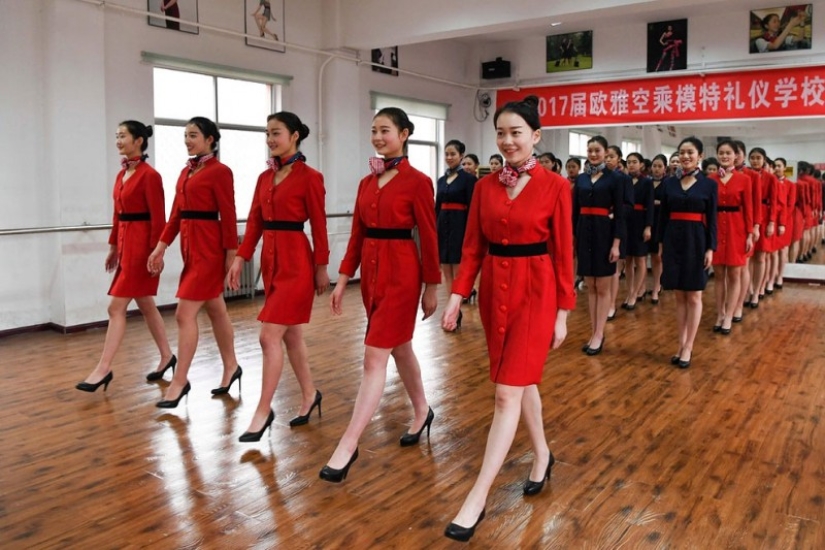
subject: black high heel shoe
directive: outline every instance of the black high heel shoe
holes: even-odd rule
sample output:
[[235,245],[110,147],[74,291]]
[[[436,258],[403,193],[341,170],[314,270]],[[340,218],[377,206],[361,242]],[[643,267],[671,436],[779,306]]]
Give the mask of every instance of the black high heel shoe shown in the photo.
[[292,427],[300,426],[308,424],[311,415],[316,406],[318,407],[319,413],[318,412],[319,419],[322,415],[321,407],[322,395],[320,391],[316,390],[315,398],[307,414],[297,416],[289,421],[289,426]]
[[470,304],[475,304],[477,300],[477,290],[473,289],[468,298]]
[[523,494],[526,496],[532,496],[540,493],[543,489],[546,480],[549,480],[551,473],[552,466],[554,465],[555,459],[552,453],[550,453],[547,469],[545,475],[542,480],[537,482],[529,479],[529,476],[523,487]]
[[212,395],[222,395],[228,393],[233,383],[237,380],[239,387],[239,394],[241,390],[241,379],[243,372],[240,366],[238,365],[229,382],[228,386],[222,386],[215,388],[211,390]]
[[256,432],[244,432],[239,438],[239,442],[255,442],[260,441],[264,432],[269,428],[271,429],[271,425],[274,420],[275,416],[274,411],[270,410],[270,412],[264,425],[262,429]]
[[473,526],[469,527],[463,527],[451,522],[445,530],[444,535],[448,538],[462,542],[467,542],[473,537],[475,530],[479,523],[484,519],[486,510],[483,508],[477,520]]
[[113,374],[110,370],[101,380],[96,383],[89,383],[84,381],[75,385],[76,389],[87,392],[95,392],[102,384],[104,387],[104,393],[107,389],[109,384],[113,379]]
[[463,317],[463,313],[460,309],[458,315],[456,322],[456,327],[451,331],[449,332],[458,332],[460,331]]
[[172,400],[162,400],[156,403],[156,407],[161,408],[176,408],[183,397],[188,395],[191,389],[191,385],[188,381],[180,394],[176,399]]
[[599,347],[597,348],[593,348],[588,346],[587,350],[584,352],[589,356],[594,356],[600,354],[602,351],[604,343],[607,337],[603,336],[602,340]]
[[400,439],[400,446],[405,447],[414,445],[418,443],[424,429],[427,428],[428,440],[430,436],[430,430],[431,424],[434,418],[434,414],[433,409],[429,408],[425,422],[417,433],[405,433]]
[[174,375],[174,373],[177,360],[176,356],[173,354],[171,358],[167,364],[159,371],[153,371],[146,375],[146,381],[155,381],[159,380],[163,378],[166,371],[171,368]]
[[335,483],[339,483],[345,479],[351,466],[358,457],[358,447],[356,449],[348,462],[342,469],[334,469],[326,465],[319,471],[319,477],[324,480]]

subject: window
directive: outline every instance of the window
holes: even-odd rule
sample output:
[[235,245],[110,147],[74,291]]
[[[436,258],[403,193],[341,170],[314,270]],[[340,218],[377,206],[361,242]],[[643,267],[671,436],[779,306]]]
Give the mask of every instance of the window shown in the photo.
[[585,159],[587,158],[587,142],[592,136],[588,134],[573,131],[569,131],[569,156]]
[[167,215],[171,210],[176,184],[187,157],[183,141],[185,123],[194,116],[204,116],[216,122],[221,132],[219,151],[221,161],[233,170],[236,210],[239,220],[247,217],[258,176],[264,169],[264,163],[269,154],[264,136],[267,115],[280,109],[280,85],[208,74],[154,67],[155,168],[162,174],[167,201]]
[[663,144],[661,147],[661,152],[669,159],[674,154],[678,152],[676,147],[665,145]]
[[439,176],[444,171],[442,151],[445,143],[445,123],[448,113],[449,105],[442,104],[388,95],[371,92],[371,105],[375,112],[385,107],[397,107],[404,110],[415,127],[414,132],[408,142],[408,155],[410,164],[431,178],[434,186]]
[[628,154],[634,152],[641,153],[641,142],[637,140],[622,140],[621,145],[621,149],[624,157],[626,158]]

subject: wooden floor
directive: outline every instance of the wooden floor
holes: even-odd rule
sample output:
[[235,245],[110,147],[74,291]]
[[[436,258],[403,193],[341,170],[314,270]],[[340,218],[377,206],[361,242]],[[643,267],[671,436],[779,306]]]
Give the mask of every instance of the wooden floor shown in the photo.
[[[395,369],[391,366],[382,405],[361,441],[360,456],[344,483],[334,486],[317,478],[349,419],[360,378],[364,317],[357,287],[347,289],[344,318],[331,318],[326,297],[319,299],[306,334],[317,384],[323,393],[323,419],[293,430],[287,425],[301,403],[295,377],[287,369],[273,404],[277,416],[270,437],[256,445],[237,442],[256,406],[260,377],[257,312],[263,300],[231,302],[239,359],[245,370],[242,400],[234,386],[230,397],[212,398],[208,390],[219,382],[220,368],[216,347],[206,324],[191,375],[192,393],[177,409],[164,412],[154,407],[166,385],[143,380],[157,359],[142,319],[131,318],[108,393],[84,394],[73,387],[95,364],[103,342],[103,329],[68,335],[44,332],[1,338],[0,545],[4,548],[390,548],[411,549],[459,547],[442,536],[478,472],[493,409],[483,333],[475,306],[465,306],[465,329],[459,334],[443,334],[436,319],[418,324],[414,345],[423,366],[425,387],[435,413],[431,440],[413,448],[400,448],[397,440],[411,420],[411,411]],[[525,500],[520,489],[533,459],[522,427],[488,500],[487,516],[470,545],[479,548],[825,548],[825,333],[822,329],[825,294],[820,287],[790,283],[747,315],[729,338],[713,333],[712,292],[705,292],[705,312],[691,368],[683,371],[669,365],[674,346],[674,295],[665,292],[658,307],[645,302],[608,325],[605,352],[590,359],[579,351],[589,329],[582,293],[563,348],[549,355],[542,390],[547,435],[558,462],[543,494]],[[172,313],[164,316],[171,338],[177,333]]]

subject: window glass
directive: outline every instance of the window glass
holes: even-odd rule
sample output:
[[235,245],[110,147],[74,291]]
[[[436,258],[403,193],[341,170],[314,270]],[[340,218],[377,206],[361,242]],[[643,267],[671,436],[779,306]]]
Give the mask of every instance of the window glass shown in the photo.
[[217,78],[218,100],[218,124],[230,124],[259,127],[265,125],[266,119],[272,112],[272,87],[266,84],[225,78]]
[[188,120],[195,116],[204,116],[214,120],[216,104],[215,100],[214,77],[206,75],[165,69],[154,68],[154,115],[156,119],[165,119]]

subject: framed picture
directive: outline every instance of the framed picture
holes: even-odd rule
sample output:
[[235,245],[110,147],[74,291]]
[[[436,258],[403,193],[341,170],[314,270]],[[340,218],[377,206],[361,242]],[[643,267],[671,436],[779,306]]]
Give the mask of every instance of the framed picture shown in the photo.
[[800,50],[809,50],[812,46],[812,4],[806,4],[756,10],[750,11],[749,53],[765,53],[777,51]]
[[647,55],[647,72],[653,72],[683,70],[687,69],[688,19],[681,19],[648,24]]
[[246,45],[284,53],[286,48],[276,42],[285,40],[284,0],[244,0]]
[[371,49],[371,59],[372,63],[376,63],[383,66],[380,67],[373,65],[372,68],[373,71],[394,76],[398,76],[398,50],[398,46],[392,47]]
[[[152,13],[156,13],[163,16],[173,17],[192,22],[198,22],[198,0],[148,0],[147,10]],[[199,34],[199,27],[192,25],[169,20],[149,15],[148,20],[148,25],[194,34]]]
[[546,36],[546,72],[549,73],[576,70],[591,69],[593,63],[592,30],[558,35]]

